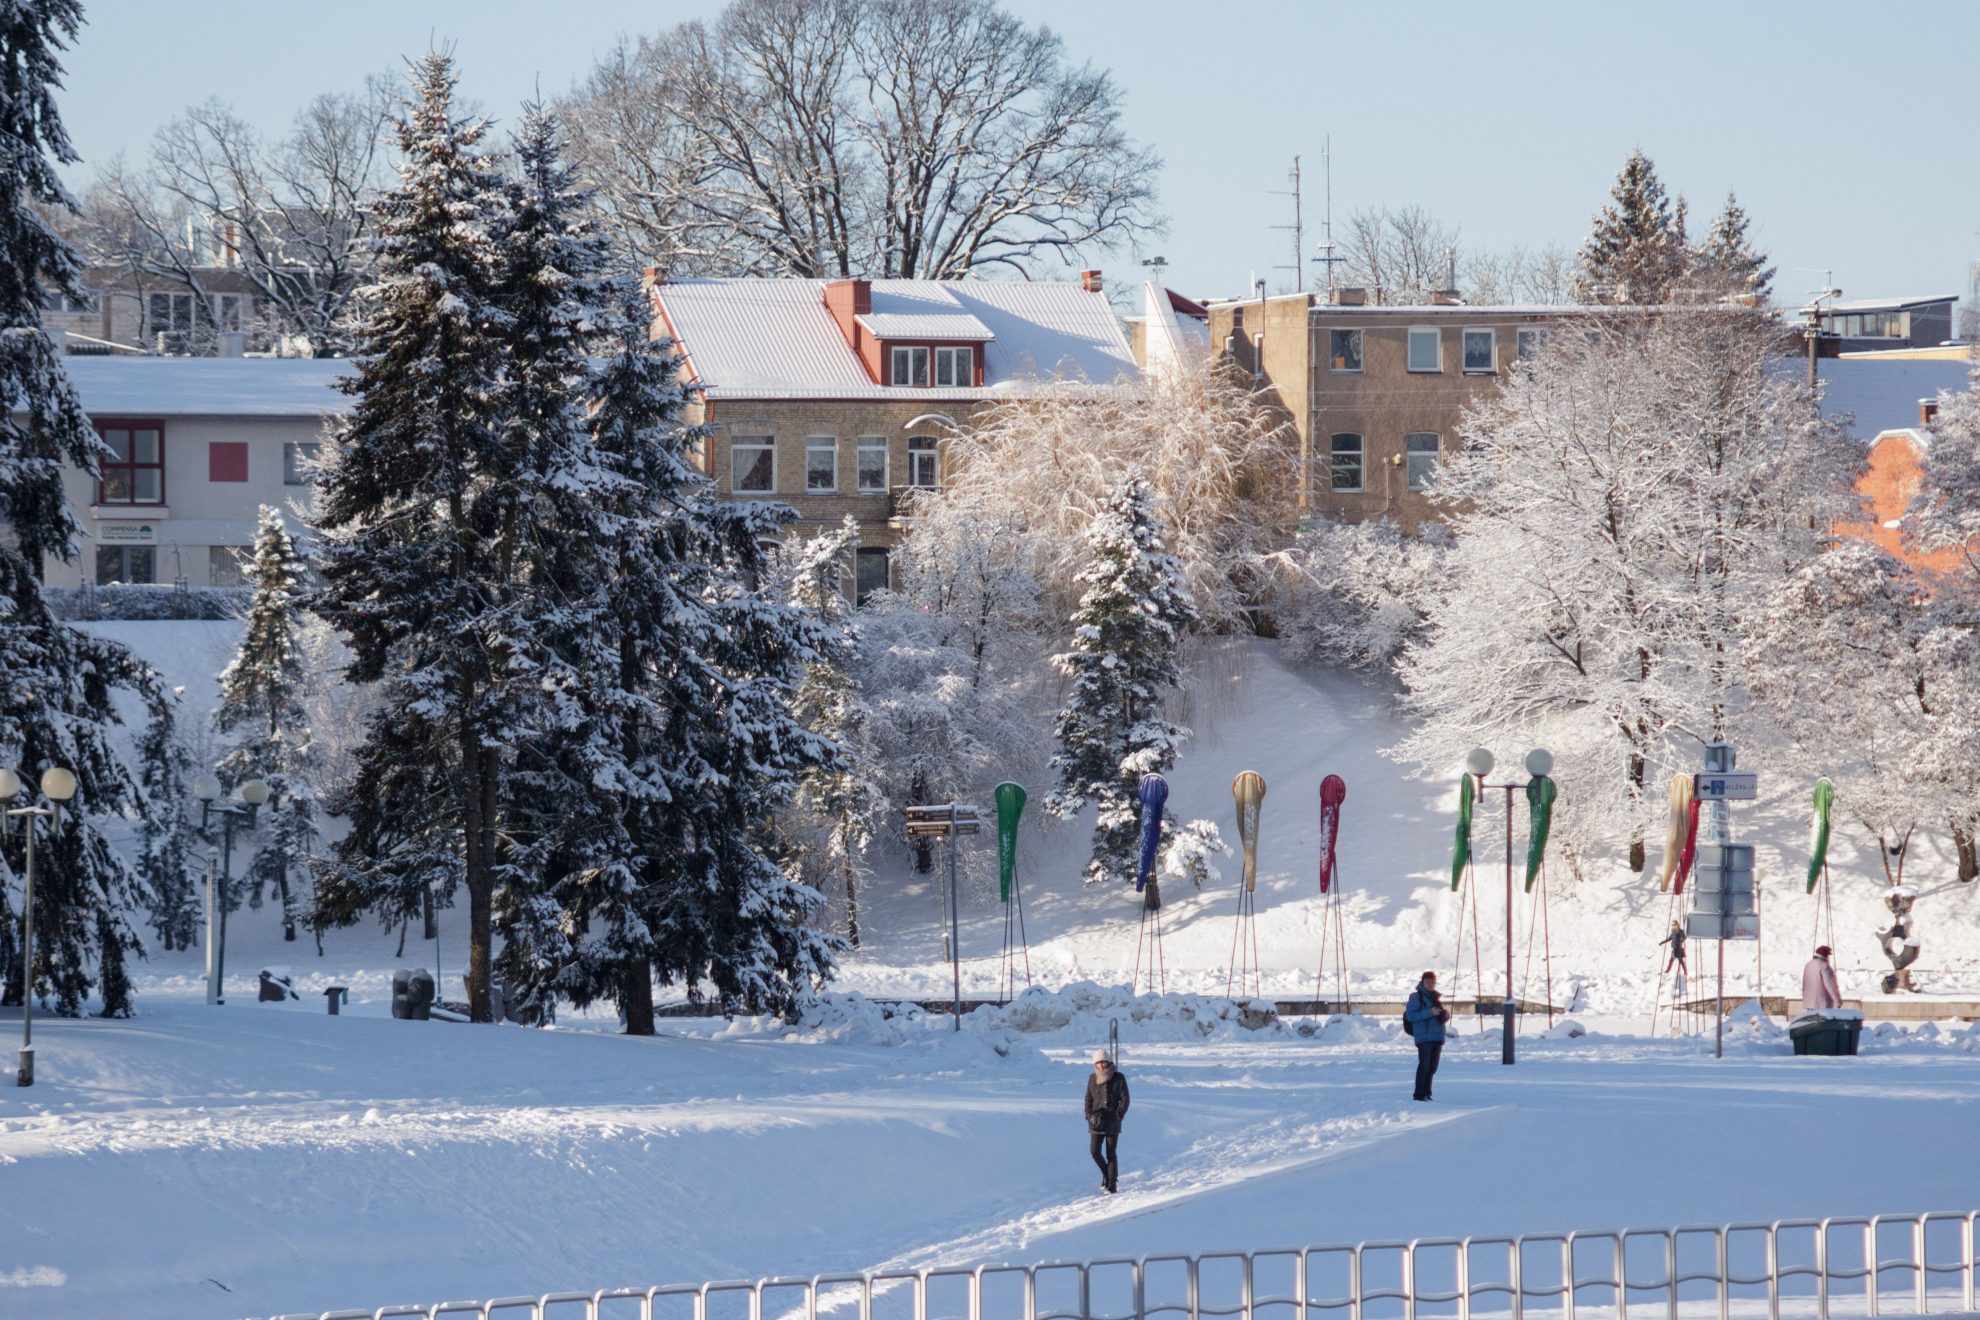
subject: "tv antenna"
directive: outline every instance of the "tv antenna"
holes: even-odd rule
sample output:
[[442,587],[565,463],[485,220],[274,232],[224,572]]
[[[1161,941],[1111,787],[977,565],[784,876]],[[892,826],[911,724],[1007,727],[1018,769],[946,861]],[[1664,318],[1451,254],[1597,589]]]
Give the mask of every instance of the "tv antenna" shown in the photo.
[[1326,292],[1331,295],[1336,288],[1335,267],[1347,259],[1338,254],[1332,235],[1331,212],[1331,157],[1330,134],[1323,138],[1323,167],[1324,189],[1323,238],[1316,246],[1317,255],[1311,258],[1312,262],[1323,266]]
[[1290,266],[1278,265],[1273,269],[1290,269],[1294,275],[1294,292],[1305,292],[1303,225],[1303,209],[1301,157],[1295,153],[1288,176],[1292,186],[1289,190],[1274,190],[1275,195],[1290,196],[1293,201],[1293,222],[1289,225],[1276,225],[1271,227],[1280,230],[1291,230],[1293,237],[1293,261]]

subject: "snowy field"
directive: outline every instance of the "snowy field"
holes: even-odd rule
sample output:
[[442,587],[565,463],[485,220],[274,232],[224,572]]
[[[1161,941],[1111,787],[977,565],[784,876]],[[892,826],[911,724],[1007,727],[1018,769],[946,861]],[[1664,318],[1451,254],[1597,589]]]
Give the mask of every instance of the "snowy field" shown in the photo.
[[[1715,1062],[1709,1036],[1649,1037],[1655,945],[1670,903],[1647,888],[1606,879],[1575,892],[1563,870],[1553,873],[1545,942],[1528,939],[1540,909],[1521,896],[1514,945],[1522,994],[1543,998],[1550,947],[1555,1002],[1572,1006],[1585,1035],[1526,1033],[1519,1065],[1504,1069],[1496,1035],[1464,1018],[1429,1106],[1411,1104],[1405,1039],[1382,1019],[1244,1029],[1222,997],[1228,974],[1237,893],[1233,860],[1202,894],[1169,888],[1166,1000],[1126,998],[1139,912],[1132,897],[1078,883],[1084,833],[1027,819],[1021,860],[1033,979],[1051,990],[1004,1010],[981,1010],[954,1034],[943,1017],[887,1018],[857,995],[947,996],[938,889],[896,859],[865,890],[863,946],[838,991],[794,1030],[777,1023],[668,1019],[658,1040],[626,1040],[608,1014],[570,1016],[556,1030],[390,1021],[389,980],[394,967],[436,965],[449,998],[459,997],[463,916],[443,912],[438,945],[369,927],[284,945],[274,908],[234,918],[227,1005],[200,1002],[199,955],[158,953],[137,969],[140,1017],[120,1022],[37,1019],[38,1086],[0,1089],[0,1317],[214,1317],[727,1277],[1276,1246],[1373,1238],[1968,1208],[1980,1203],[1980,1032],[1959,1023],[1872,1027],[1858,1060],[1794,1059],[1779,1025],[1747,1015]],[[1200,735],[1172,776],[1171,810],[1224,822],[1242,768],[1268,779],[1257,898],[1265,991],[1281,998],[1314,993],[1319,925],[1314,787],[1332,771],[1349,785],[1340,849],[1348,918],[1346,946],[1356,994],[1396,998],[1425,965],[1467,996],[1474,984],[1470,933],[1456,985],[1458,909],[1446,873],[1451,785],[1411,780],[1380,752],[1400,735],[1385,693],[1362,682],[1282,666],[1269,644],[1230,652],[1200,670],[1189,715]],[[1739,810],[1735,830],[1763,844],[1765,961],[1741,945],[1728,961],[1729,990],[1796,993],[1816,906],[1799,891],[1802,786],[1765,778],[1767,801]],[[1947,995],[1980,995],[1980,894],[1951,880],[1948,859],[1916,860],[1923,984]],[[1132,1091],[1121,1194],[1097,1192],[1078,1113],[1086,1056],[1117,1021]],[[1874,860],[1838,849],[1835,921],[1844,994],[1873,989],[1879,958]],[[232,645],[231,624],[101,624],[163,664],[195,710]],[[965,995],[996,988],[1004,915],[986,878],[964,883]],[[1502,880],[1481,867],[1479,957],[1495,990],[1504,978]],[[302,999],[278,1006],[254,1002],[254,970],[271,962],[293,966]],[[1489,800],[1478,827],[1481,855],[1491,855],[1500,817]],[[320,990],[348,985],[352,1004],[330,1018]]]

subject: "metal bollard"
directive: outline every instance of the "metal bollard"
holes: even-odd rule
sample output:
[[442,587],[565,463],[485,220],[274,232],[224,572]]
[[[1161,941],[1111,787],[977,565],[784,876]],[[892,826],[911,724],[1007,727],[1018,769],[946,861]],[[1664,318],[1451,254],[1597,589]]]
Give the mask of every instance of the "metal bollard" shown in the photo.
[[339,985],[333,985],[326,988],[323,992],[327,998],[327,1006],[329,1015],[334,1016],[340,1015],[340,1004],[347,1001],[347,987]]

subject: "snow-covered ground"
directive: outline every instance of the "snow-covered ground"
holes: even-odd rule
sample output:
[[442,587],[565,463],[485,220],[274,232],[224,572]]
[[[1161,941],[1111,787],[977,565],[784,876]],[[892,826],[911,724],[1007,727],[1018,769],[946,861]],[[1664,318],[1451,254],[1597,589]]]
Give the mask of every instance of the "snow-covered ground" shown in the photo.
[[[1083,888],[1084,832],[1033,817],[1021,847],[1032,977],[1055,992],[970,1016],[959,1034],[941,1017],[891,1017],[849,993],[822,1002],[803,1024],[669,1020],[655,1041],[616,1037],[610,1015],[570,1016],[554,1031],[399,1023],[386,1016],[391,970],[438,963],[452,998],[465,960],[461,913],[443,912],[439,944],[366,928],[284,945],[272,907],[234,920],[227,1006],[202,1004],[198,954],[155,954],[137,970],[140,1017],[126,1022],[37,1020],[38,1086],[0,1094],[0,1316],[226,1316],[598,1286],[930,1264],[1212,1250],[1372,1238],[1972,1207],[1980,1158],[1978,1034],[1954,1023],[1869,1031],[1859,1060],[1793,1059],[1778,1025],[1743,1020],[1721,1062],[1704,1036],[1649,1038],[1655,944],[1670,910],[1666,897],[1606,878],[1578,892],[1556,868],[1547,923],[1556,1003],[1574,1002],[1585,1036],[1527,1034],[1519,1067],[1501,1068],[1496,1036],[1463,1019],[1430,1107],[1407,1100],[1412,1053],[1391,1023],[1365,1020],[1246,1030],[1218,999],[1129,1000],[1119,989],[1132,967],[1138,910],[1131,895]],[[1286,998],[1314,993],[1320,913],[1315,887],[1317,781],[1331,771],[1350,785],[1340,841],[1355,992],[1396,998],[1424,965],[1452,972],[1459,910],[1447,887],[1451,786],[1411,780],[1381,753],[1400,733],[1384,692],[1357,679],[1294,671],[1257,643],[1200,670],[1188,716],[1200,734],[1171,778],[1174,813],[1226,820],[1231,776],[1250,768],[1268,779],[1256,910],[1265,991]],[[892,862],[865,887],[862,950],[847,961],[841,992],[946,995],[934,881]],[[1768,801],[1736,813],[1736,832],[1763,845],[1766,990],[1794,995],[1816,916],[1798,881],[1803,786],[1770,780],[1758,757]],[[1914,861],[1928,988],[1980,995],[1980,896],[1930,853]],[[1200,895],[1170,887],[1165,946],[1171,992],[1223,993],[1236,911],[1235,864]],[[1118,1021],[1134,1095],[1120,1196],[1097,1195],[1077,1109],[1087,1053]],[[106,624],[164,666],[197,710],[232,645],[231,624]],[[1878,969],[1875,858],[1837,854],[1836,939],[1845,994],[1871,990]],[[1004,921],[992,884],[977,879],[963,893],[964,993],[994,990]],[[1502,882],[1485,866],[1478,902],[1487,988],[1503,979]],[[1544,945],[1526,959],[1533,904],[1521,896],[1515,942],[1523,993],[1543,997]],[[296,969],[300,1003],[253,1003],[254,970],[275,961]],[[1751,990],[1756,950],[1735,946],[1729,988]],[[346,1015],[325,1015],[321,986],[351,986]],[[1490,801],[1480,817],[1481,855],[1500,824]],[[1475,984],[1468,935],[1457,990]]]

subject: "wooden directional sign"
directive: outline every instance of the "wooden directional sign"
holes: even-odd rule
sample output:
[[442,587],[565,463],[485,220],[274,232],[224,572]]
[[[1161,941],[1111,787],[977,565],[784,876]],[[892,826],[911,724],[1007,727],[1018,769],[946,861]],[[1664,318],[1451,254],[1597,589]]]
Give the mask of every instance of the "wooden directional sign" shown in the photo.
[[1694,775],[1694,797],[1701,801],[1751,801],[1757,798],[1757,774],[1750,772],[1705,772]]
[[974,805],[951,803],[947,804],[915,805],[906,808],[906,832],[909,838],[947,837],[953,835],[964,836],[977,834],[981,827],[980,813]]

